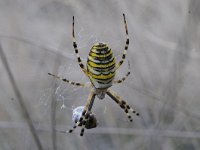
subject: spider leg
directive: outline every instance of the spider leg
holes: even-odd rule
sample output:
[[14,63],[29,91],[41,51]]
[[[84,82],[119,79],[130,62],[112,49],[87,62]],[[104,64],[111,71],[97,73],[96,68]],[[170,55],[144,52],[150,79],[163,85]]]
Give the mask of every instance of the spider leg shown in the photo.
[[81,131],[80,136],[83,136],[85,128],[86,123],[89,118],[89,112],[91,111],[94,101],[96,94],[93,92],[91,92],[86,103],[84,110],[82,113],[82,115],[77,123],[76,122],[72,129],[71,129],[67,132],[72,133],[77,126],[81,126]]
[[71,81],[64,78],[60,77],[56,75],[54,75],[50,73],[47,74],[63,81],[68,83],[72,85],[84,87],[86,87],[86,85],[81,83]]
[[74,26],[74,15],[73,17],[72,30],[73,41],[73,45],[77,59],[78,62],[80,67],[85,74],[87,75],[87,70],[85,68],[84,64],[83,64],[81,59],[79,53],[77,46],[76,39],[75,40]]
[[115,80],[113,83],[115,84],[124,82],[130,74],[131,73],[130,70],[130,64],[128,60],[128,71],[125,76],[126,77],[124,77],[119,80]]
[[131,112],[137,115],[138,117],[139,115],[139,113],[138,113],[132,108],[127,104],[128,103],[124,101],[121,97],[117,95],[117,93],[109,89],[108,89],[106,93],[107,93],[107,95],[111,97],[125,112],[130,121],[131,122],[132,122],[132,118],[130,114],[128,113]]
[[127,49],[128,51],[129,41],[128,30],[126,21],[125,14],[123,14],[125,28],[127,39],[126,37],[126,42],[124,51],[122,56],[121,61],[120,60],[116,67],[116,70],[122,65],[126,57]]

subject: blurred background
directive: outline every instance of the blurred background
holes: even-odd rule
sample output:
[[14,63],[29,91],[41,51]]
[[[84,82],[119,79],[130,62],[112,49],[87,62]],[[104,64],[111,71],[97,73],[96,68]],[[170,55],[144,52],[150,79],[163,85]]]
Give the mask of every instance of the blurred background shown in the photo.
[[[22,98],[18,97],[13,89],[13,85],[4,64],[0,60],[0,150],[34,150],[38,149],[51,150],[62,150],[66,149],[79,150],[100,150],[104,149],[111,150],[195,150],[199,149],[200,145],[200,72],[200,0],[167,0],[163,1],[157,0],[103,0],[99,1],[89,0],[74,1],[70,0],[0,0],[0,43],[8,62],[11,71]],[[75,32],[80,54],[84,63],[93,44],[99,41],[108,43],[119,61],[123,52],[126,39],[122,13],[126,13],[130,42],[126,63],[117,72],[117,78],[123,77],[128,70],[127,60],[131,63],[131,76],[123,83],[111,87],[140,113],[139,117],[134,116],[134,122],[130,123],[125,114],[117,104],[107,96],[103,101],[96,98],[92,111],[96,114],[99,123],[97,128],[86,130],[84,136],[80,137],[80,128],[76,129],[73,134],[56,132],[70,129],[73,125],[71,117],[74,108],[85,104],[90,90],[86,88],[79,88],[66,84],[46,74],[50,72],[59,75],[68,79],[84,83],[90,82],[78,66],[72,43],[72,16],[75,15]]]

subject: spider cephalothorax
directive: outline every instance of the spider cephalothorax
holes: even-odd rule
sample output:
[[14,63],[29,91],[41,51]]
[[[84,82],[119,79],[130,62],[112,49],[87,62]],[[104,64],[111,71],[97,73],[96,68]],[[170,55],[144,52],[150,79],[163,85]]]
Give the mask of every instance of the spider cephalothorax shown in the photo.
[[100,99],[104,99],[105,97],[106,91],[107,93],[107,88],[105,89],[98,89],[94,87],[92,87],[94,88],[90,90],[95,94],[96,94],[96,96]]
[[[130,71],[126,74],[126,76],[119,80],[115,80],[115,75],[116,71],[123,63],[126,57],[126,53],[128,49],[129,42],[128,31],[126,21],[124,13],[123,15],[124,21],[126,34],[127,36],[125,47],[121,60],[117,63],[116,64],[115,56],[114,56],[112,51],[108,46],[107,44],[100,42],[93,45],[89,53],[87,61],[86,68],[82,62],[78,52],[77,44],[75,39],[74,28],[74,16],[73,19],[72,27],[73,42],[73,46],[75,50],[76,56],[80,67],[85,74],[90,80],[91,84],[89,87],[90,89],[90,93],[88,99],[84,108],[81,112],[83,114],[79,114],[74,121],[75,123],[74,127],[67,132],[71,133],[77,126],[81,126],[81,131],[80,135],[82,136],[84,133],[84,129],[87,128],[92,128],[96,127],[96,123],[97,121],[91,110],[96,96],[100,99],[104,99],[106,94],[111,98],[124,110],[128,117],[131,122],[132,122],[132,118],[130,114],[128,113],[132,112],[138,116],[139,114],[124,101],[117,93],[110,89],[110,88],[113,84],[122,83],[129,76],[130,72]],[[73,85],[85,87],[88,87],[86,84],[79,83],[68,80],[52,74],[48,72],[48,74],[64,81]],[[129,68],[130,70],[130,65],[129,64]]]

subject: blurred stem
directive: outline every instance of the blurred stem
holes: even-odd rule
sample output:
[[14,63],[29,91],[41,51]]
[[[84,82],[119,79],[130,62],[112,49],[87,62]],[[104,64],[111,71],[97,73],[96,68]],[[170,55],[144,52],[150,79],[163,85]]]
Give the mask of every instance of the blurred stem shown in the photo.
[[24,102],[23,98],[19,90],[19,88],[18,88],[13,76],[8,63],[5,55],[1,46],[1,43],[0,46],[0,56],[3,64],[8,74],[9,79],[13,88],[15,94],[18,100],[21,107],[23,117],[25,118],[28,124],[30,130],[32,134],[38,149],[41,150],[43,150],[41,143],[34,127],[30,118],[30,116],[28,112],[24,103]]
[[51,117],[52,131],[52,140],[53,150],[57,150],[57,146],[56,145],[57,141],[56,138],[57,140],[56,132],[56,128],[55,130],[56,124],[56,118],[55,120],[56,116],[56,104],[55,97],[52,93],[51,106]]

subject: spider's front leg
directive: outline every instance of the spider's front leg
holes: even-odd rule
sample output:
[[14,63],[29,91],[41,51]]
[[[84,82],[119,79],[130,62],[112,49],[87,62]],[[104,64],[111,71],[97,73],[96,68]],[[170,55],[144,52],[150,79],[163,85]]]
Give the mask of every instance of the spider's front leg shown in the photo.
[[112,98],[125,112],[128,117],[131,123],[133,121],[131,115],[128,113],[131,112],[135,114],[135,115],[139,116],[139,113],[138,113],[132,108],[127,104],[128,103],[124,101],[121,97],[117,95],[118,94],[110,89],[108,89],[106,93],[106,94]]
[[48,75],[53,76],[55,78],[59,79],[72,85],[84,87],[87,87],[87,85],[82,83],[71,81],[65,78],[60,77],[56,75],[49,73],[48,74]]
[[67,132],[71,133],[75,130],[73,129],[76,129],[77,126],[80,126],[81,127],[81,131],[80,136],[83,136],[85,128],[86,128],[86,124],[90,118],[91,111],[94,101],[96,94],[92,92],[91,92],[89,96],[86,104],[83,111],[81,116],[79,120],[76,122],[72,129],[71,129]]

